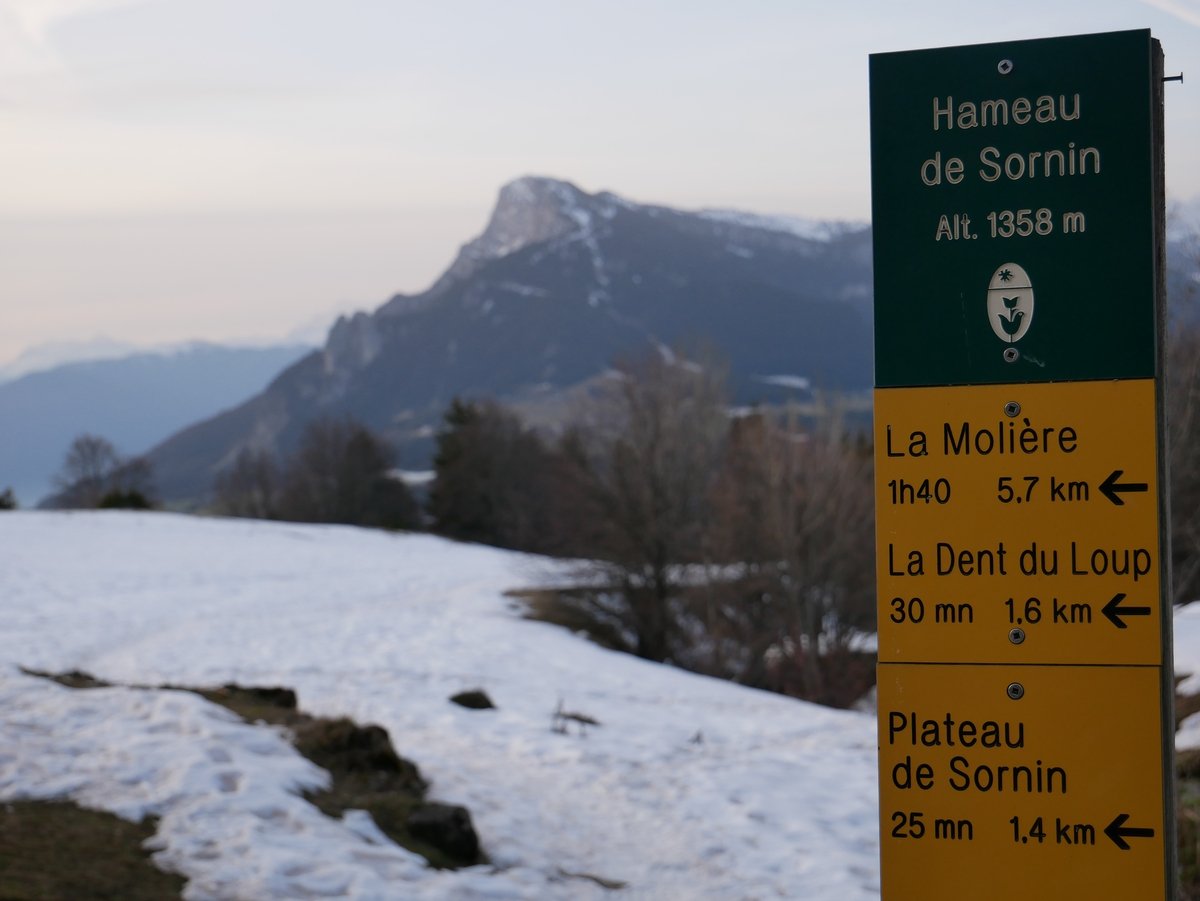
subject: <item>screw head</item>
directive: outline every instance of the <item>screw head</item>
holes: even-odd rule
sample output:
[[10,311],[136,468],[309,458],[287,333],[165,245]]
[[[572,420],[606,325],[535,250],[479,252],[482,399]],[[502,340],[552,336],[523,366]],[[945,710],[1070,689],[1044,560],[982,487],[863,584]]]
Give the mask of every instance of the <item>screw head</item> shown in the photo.
[[1019,359],[1020,353],[1016,348],[1010,347],[1003,350],[1003,358],[1005,362],[1012,363]]
[[1021,411],[1021,407],[1019,403],[1014,401],[1006,403],[1004,407],[1004,412],[1007,417],[1014,418],[1019,415]]
[[1008,685],[1006,691],[1008,697],[1013,700],[1018,700],[1022,698],[1025,692],[1024,688],[1020,683],[1014,682]]
[[1020,628],[1012,628],[1009,633],[1009,641],[1015,645],[1018,645],[1024,642],[1026,636],[1024,630]]
[[997,66],[997,70],[1000,74],[1005,75],[1009,74],[1013,71],[1014,65],[1012,59],[1002,59]]

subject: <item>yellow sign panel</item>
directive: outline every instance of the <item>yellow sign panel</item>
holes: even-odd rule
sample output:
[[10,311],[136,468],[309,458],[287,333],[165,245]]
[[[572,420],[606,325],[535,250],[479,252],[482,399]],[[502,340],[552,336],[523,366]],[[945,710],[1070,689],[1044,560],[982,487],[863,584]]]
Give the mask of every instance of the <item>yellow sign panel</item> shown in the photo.
[[1165,894],[1163,797],[1158,667],[920,665],[880,665],[878,686],[882,862],[890,898],[927,901],[1162,898]]
[[1035,663],[1160,665],[1163,661],[1159,605],[1162,562],[1159,543],[1155,384],[1152,380],[1115,381],[882,389],[875,392],[876,489],[879,656],[881,662]]

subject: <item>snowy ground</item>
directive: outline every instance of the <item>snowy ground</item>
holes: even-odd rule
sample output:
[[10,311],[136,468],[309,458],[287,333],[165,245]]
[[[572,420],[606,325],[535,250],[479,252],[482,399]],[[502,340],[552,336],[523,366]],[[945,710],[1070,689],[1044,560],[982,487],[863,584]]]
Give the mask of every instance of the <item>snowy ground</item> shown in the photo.
[[[1175,671],[1178,676],[1187,676],[1177,687],[1177,691],[1184,694],[1200,694],[1200,600],[1178,609],[1174,618],[1174,655]],[[1200,748],[1200,714],[1194,714],[1178,724],[1176,742],[1178,750]]]
[[[131,817],[148,811],[162,817],[156,841],[161,862],[189,877],[187,898],[433,898],[878,899],[875,725],[870,715],[836,712],[609,653],[553,627],[521,620],[501,592],[547,577],[549,563],[517,555],[435,539],[348,529],[189,518],[165,514],[0,514],[0,799],[65,796]],[[284,685],[296,688],[302,709],[317,715],[345,715],[387,727],[399,752],[419,765],[436,799],[469,806],[492,866],[438,873],[381,837],[362,816],[329,821],[295,793],[325,778],[269,729],[246,725],[190,693],[123,689],[75,691],[20,674],[18,666],[49,670],[78,668],[115,682]],[[601,721],[585,735],[552,732],[552,716],[559,704]],[[499,705],[497,711],[468,711],[447,702],[451,693],[483,687]],[[587,875],[628,883],[624,891],[606,891]]]

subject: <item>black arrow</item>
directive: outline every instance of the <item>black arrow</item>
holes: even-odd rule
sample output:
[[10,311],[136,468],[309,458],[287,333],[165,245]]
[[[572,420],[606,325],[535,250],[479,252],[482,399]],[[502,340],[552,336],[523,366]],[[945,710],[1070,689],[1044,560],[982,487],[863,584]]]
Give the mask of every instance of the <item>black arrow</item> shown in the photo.
[[1127,597],[1124,593],[1117,593],[1102,609],[1102,613],[1108,618],[1113,625],[1120,629],[1124,629],[1128,627],[1121,617],[1126,616],[1139,616],[1148,615],[1152,612],[1150,607],[1120,606],[1121,602]]
[[1124,505],[1125,501],[1119,493],[1132,492],[1147,492],[1149,485],[1144,482],[1134,482],[1118,483],[1118,479],[1123,475],[1124,470],[1114,470],[1099,487],[1100,491],[1115,505]]
[[1124,827],[1124,823],[1129,819],[1129,815],[1123,813],[1116,816],[1112,822],[1104,829],[1105,835],[1119,848],[1124,851],[1130,850],[1130,845],[1124,840],[1128,837],[1149,838],[1154,836],[1155,832],[1153,828],[1130,827]]

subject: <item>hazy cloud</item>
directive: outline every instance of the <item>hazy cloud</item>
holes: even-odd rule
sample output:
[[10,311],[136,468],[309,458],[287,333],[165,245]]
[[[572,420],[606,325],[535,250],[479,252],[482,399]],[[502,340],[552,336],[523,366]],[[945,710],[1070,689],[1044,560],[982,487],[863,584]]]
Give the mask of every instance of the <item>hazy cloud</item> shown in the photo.
[[0,75],[9,76],[47,75],[62,71],[66,63],[55,50],[49,37],[55,26],[70,19],[143,3],[150,0],[0,0]]
[[147,0],[0,0],[0,14],[16,24],[27,40],[36,45],[44,45],[48,34],[55,24],[75,17],[145,2]]
[[1143,3],[1193,26],[1200,27],[1200,3],[1193,0],[1142,0]]

